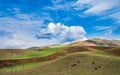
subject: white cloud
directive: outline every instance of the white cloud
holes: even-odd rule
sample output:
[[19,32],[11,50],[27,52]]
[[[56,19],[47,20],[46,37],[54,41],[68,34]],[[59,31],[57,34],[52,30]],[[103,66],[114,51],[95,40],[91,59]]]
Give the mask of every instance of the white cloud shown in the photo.
[[68,1],[70,2],[63,0],[52,0],[52,4],[54,4],[52,6],[48,6],[42,9],[49,10],[69,10],[72,6],[74,4],[74,0],[73,2],[71,1],[72,2]]
[[57,41],[53,39],[52,41],[47,39],[39,39],[35,38],[35,34],[41,29],[41,26],[44,26],[44,20],[48,19],[46,20],[51,19],[47,16],[49,16],[48,14],[44,13],[36,19],[36,15],[32,14],[23,14],[17,11],[15,15],[13,16],[15,17],[1,17],[0,20],[0,31],[5,32],[7,32],[0,35],[0,42],[3,42],[1,43],[0,44],[0,48],[25,48],[35,46],[41,46],[51,44],[55,44],[56,42]]
[[0,37],[0,42],[3,42],[1,43],[0,44],[0,48],[25,48],[38,46],[42,46],[47,45],[54,44],[58,43],[57,40],[52,39],[54,40],[42,39],[38,39],[34,37],[35,36],[30,34],[23,32],[25,33],[15,33],[11,34],[11,38],[4,36],[6,37]]
[[85,11],[84,13],[87,14],[91,13],[92,14],[100,14],[110,9],[112,9],[112,6],[111,8],[112,4],[106,3],[101,3],[99,4],[98,4]]
[[120,17],[119,19],[120,12],[120,8],[119,10],[120,4],[119,5],[120,1],[120,0],[77,0],[76,4],[75,2],[73,6],[75,10],[80,11],[82,11],[81,14],[77,14],[81,17],[86,17],[95,15],[101,17],[103,19],[112,19],[116,22],[114,23],[120,24]]
[[114,19],[116,22],[116,23],[120,24],[120,16],[119,18],[120,12],[116,12],[112,14],[107,17]]
[[107,30],[105,34],[104,32],[104,35],[108,35],[107,36],[112,34],[113,30]]
[[48,13],[41,13],[41,15],[29,14],[24,14],[18,11],[17,10],[19,9],[15,9],[14,7],[15,11],[12,11],[17,13],[12,17],[1,17],[0,20],[0,30],[3,30],[11,32],[19,32],[23,31],[26,32],[31,31],[32,32],[36,31],[40,29],[41,28],[39,27],[44,25],[44,21],[47,20],[52,21],[52,19]]
[[95,26],[94,29],[98,30],[96,31],[100,31],[104,34],[101,34],[105,37],[111,35],[112,35],[113,31],[116,30],[116,26]]
[[86,9],[84,13],[87,14],[95,14],[100,15],[108,11],[109,10],[110,10],[119,6],[119,2],[120,2],[119,0],[83,0],[85,1],[81,0],[79,0],[73,5],[77,8],[75,9],[78,9],[82,7],[82,9],[87,8],[87,11]]
[[[24,48],[36,46],[41,46],[53,44],[63,43],[69,41],[67,40],[71,41],[74,41],[79,40],[86,39],[85,35],[86,33],[84,29],[82,28],[84,27],[78,26],[71,26],[69,27],[59,23],[55,24],[53,23],[49,23],[47,26],[47,28],[42,28],[43,22],[44,20],[43,19],[39,20],[31,20],[29,16],[27,15],[21,14],[20,14],[15,16],[17,17],[16,18],[10,17],[6,17],[0,18],[0,29],[2,32],[6,31],[4,32],[8,32],[3,35],[3,37],[1,34],[0,38],[0,42],[3,42],[1,43],[0,44],[0,48]],[[40,31],[39,36],[40,38],[39,39],[35,37],[36,33],[38,33],[38,31]],[[22,15],[22,17],[20,16],[21,15]]]
[[62,2],[62,0],[51,0],[53,4],[58,4]]
[[95,26],[94,29],[99,30],[106,30],[111,29],[115,29],[115,27],[113,26]]
[[43,20],[34,20],[36,21],[30,20],[20,20],[10,17],[2,17],[4,18],[0,18],[0,29],[11,32],[18,32],[25,31],[23,32],[28,31],[30,31],[34,29],[36,29],[36,32],[42,23],[43,25]]
[[64,42],[74,41],[86,39],[85,35],[86,33],[83,27],[81,26],[65,26],[64,24],[58,23],[57,24],[53,23],[49,23],[47,27],[48,28],[45,28],[41,30],[39,36],[38,34],[40,40],[41,39],[45,38],[50,39],[54,39],[52,38],[57,39],[61,44],[61,42],[64,43],[62,42],[66,43]]
[[86,33],[84,29],[82,28],[84,27],[78,26],[71,26],[69,27],[59,23],[55,24],[53,23],[49,23],[47,27],[48,28],[41,28],[39,35],[39,39],[35,37],[36,36],[32,34],[34,33],[32,33],[21,31],[14,32],[8,35],[1,37],[0,38],[0,42],[4,42],[0,44],[0,47],[3,48],[25,48],[37,46],[41,46],[55,44],[70,42],[75,41],[81,40],[85,40],[86,39],[85,35]]

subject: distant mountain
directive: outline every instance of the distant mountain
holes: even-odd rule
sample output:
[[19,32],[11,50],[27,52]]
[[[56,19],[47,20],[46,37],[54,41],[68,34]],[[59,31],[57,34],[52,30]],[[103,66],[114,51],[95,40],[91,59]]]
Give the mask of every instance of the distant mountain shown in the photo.
[[120,46],[120,40],[109,40],[97,38],[92,38],[92,39],[81,41],[75,42],[68,45],[70,46]]
[[50,47],[48,48],[60,47],[67,45],[65,44],[53,44],[55,45],[50,45],[44,46],[32,47],[26,49],[42,49],[46,48]]
[[42,49],[48,47],[52,48],[56,47],[67,46],[120,46],[120,40],[109,40],[97,38],[92,38],[92,39],[80,41],[75,42],[67,44],[61,44],[49,45],[45,46],[31,47],[27,49]]

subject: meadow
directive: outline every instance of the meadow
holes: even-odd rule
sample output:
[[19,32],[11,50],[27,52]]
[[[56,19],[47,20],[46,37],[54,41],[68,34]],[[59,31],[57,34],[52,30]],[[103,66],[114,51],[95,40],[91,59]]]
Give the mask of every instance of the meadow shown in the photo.
[[[18,65],[12,67],[0,68],[0,75],[119,75],[120,73],[120,56],[116,54],[114,54],[113,50],[120,50],[120,47],[109,47],[111,48],[105,47],[75,47],[77,48],[71,47],[66,48],[64,47],[59,47],[55,48],[48,48],[44,50],[48,50],[48,51],[44,53],[42,49],[41,52],[43,53],[41,53],[43,57],[48,55],[50,54],[51,56],[59,52],[63,54],[64,53],[66,54],[62,56],[53,60],[41,62],[37,62],[24,64]],[[38,54],[40,54],[39,52]],[[34,58],[34,55],[33,56]]]

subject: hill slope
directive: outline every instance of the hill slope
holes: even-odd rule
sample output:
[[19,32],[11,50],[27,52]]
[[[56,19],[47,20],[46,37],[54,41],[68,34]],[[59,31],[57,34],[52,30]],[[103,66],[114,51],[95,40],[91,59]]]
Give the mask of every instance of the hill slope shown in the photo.
[[[46,64],[41,65],[37,65],[37,67],[26,69],[24,68],[28,66],[27,65],[22,67],[22,69],[18,71],[13,68],[11,68],[11,72],[7,72],[7,69],[1,71],[0,74],[1,75],[11,75],[11,74],[12,73],[12,75],[118,75],[120,74],[120,57],[112,53],[115,50],[119,51],[120,49],[120,47],[110,47],[88,46],[89,47],[81,46],[71,46],[73,47],[68,47],[61,51],[52,55],[48,56],[47,59],[52,58],[50,57],[55,58],[54,60],[50,61],[46,61]],[[36,63],[38,63],[37,61]]]
[[74,43],[72,43],[69,45],[67,46],[120,46],[120,40],[108,40],[96,38],[94,38],[87,40],[83,41],[79,41]]

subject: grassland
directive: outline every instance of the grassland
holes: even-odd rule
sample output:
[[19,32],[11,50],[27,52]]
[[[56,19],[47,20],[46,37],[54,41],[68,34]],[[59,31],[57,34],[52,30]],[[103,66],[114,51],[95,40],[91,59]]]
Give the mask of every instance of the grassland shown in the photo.
[[[108,49],[107,48],[103,50],[103,49],[101,50],[101,48],[99,48],[97,49],[97,48],[86,48],[86,49],[90,49],[88,51],[86,50],[84,51],[83,49],[82,52],[75,52],[75,53],[73,53],[72,52],[71,53],[66,55],[66,56],[64,56],[58,59],[56,59],[51,61],[47,61],[47,62],[36,62],[36,63],[29,63],[29,64],[24,64],[24,66],[23,65],[18,65],[13,67],[9,67],[9,68],[2,68],[2,69],[0,69],[0,75],[120,75],[120,56],[117,55],[113,53],[111,51],[114,51],[113,49],[117,49],[117,50],[120,50],[120,48],[118,47],[113,48],[111,47],[110,49]],[[49,55],[49,53],[51,54],[57,51],[53,49],[50,48],[50,49],[47,49],[48,51],[47,52],[45,52],[46,55]],[[60,50],[58,52],[61,51],[62,49],[60,48],[61,49],[57,48],[58,49]],[[80,47],[81,48],[80,50],[85,48]],[[44,56],[44,52],[42,53],[43,55],[42,56]],[[74,50],[74,48],[70,50]],[[49,52],[48,54],[47,52]],[[36,58],[36,55],[35,55]],[[50,52],[49,51],[50,50]],[[68,48],[69,49],[69,48]],[[75,49],[76,49],[76,48]],[[112,49],[111,48],[112,48]],[[52,51],[52,52],[51,51]],[[64,51],[63,52],[64,52]],[[66,52],[66,51],[65,51]],[[50,53],[51,52],[51,53]],[[39,55],[39,54],[38,54]],[[34,56],[34,55],[33,55]],[[12,70],[11,70],[12,69]]]
[[21,59],[30,58],[41,57],[53,54],[53,53],[58,52],[64,49],[64,47],[59,47],[49,48],[50,47],[42,49],[32,50],[0,50],[0,60],[13,59]]

